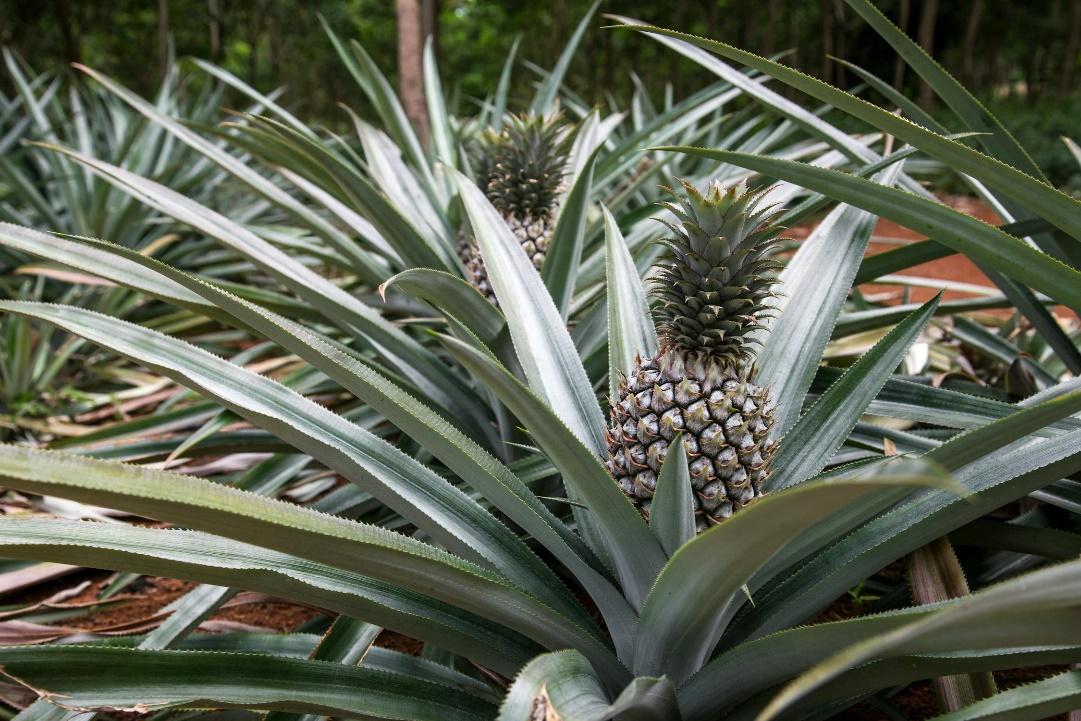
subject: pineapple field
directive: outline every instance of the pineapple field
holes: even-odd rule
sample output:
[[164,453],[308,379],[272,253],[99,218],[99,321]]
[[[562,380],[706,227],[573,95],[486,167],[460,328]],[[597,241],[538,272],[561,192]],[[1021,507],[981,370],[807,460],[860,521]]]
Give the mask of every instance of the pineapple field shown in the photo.
[[[462,46],[430,33],[432,1],[399,0],[358,23],[394,22],[398,45],[361,41],[330,5],[209,2],[211,51],[187,58],[178,1],[106,11],[55,3],[56,28],[74,64],[47,63],[5,29],[0,89],[0,719],[39,721],[395,719],[401,721],[1014,721],[1081,718],[1081,206],[1081,126],[1053,142],[1069,163],[1048,163],[993,113],[970,58],[996,8],[973,2],[961,72],[937,61],[926,36],[940,4],[822,2],[829,74],[810,69],[808,44],[783,52],[777,0],[769,1],[767,50],[722,34],[722,11],[753,21],[753,3],[703,3],[704,17],[633,15],[639,2],[558,3],[558,44],[538,51],[539,25],[504,38],[495,19],[533,17],[490,2],[446,2],[446,19],[508,40],[495,66],[460,72]],[[157,17],[160,74],[124,77],[92,63],[110,44],[73,37],[71,28],[102,11],[127,24]],[[1057,72],[1005,79],[1071,97],[1081,49],[1081,1],[1053,7],[1064,34],[1036,53]],[[234,20],[265,12],[271,42],[223,45]],[[268,57],[305,85],[266,85],[256,66]],[[39,28],[36,12],[17,2],[11,27]],[[862,65],[841,55],[858,25]],[[620,52],[654,59],[640,69],[611,61]],[[604,65],[607,82],[583,82],[583,68]],[[291,24],[306,44],[277,45]]]

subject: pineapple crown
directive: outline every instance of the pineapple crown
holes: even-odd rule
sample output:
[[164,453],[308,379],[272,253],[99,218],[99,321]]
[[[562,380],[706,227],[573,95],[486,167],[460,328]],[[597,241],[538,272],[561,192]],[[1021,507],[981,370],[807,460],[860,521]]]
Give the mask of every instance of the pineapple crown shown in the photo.
[[771,257],[779,242],[780,228],[770,221],[777,208],[761,204],[765,191],[749,192],[744,182],[727,188],[717,181],[712,182],[703,194],[687,181],[680,181],[684,192],[667,189],[675,199],[661,204],[676,216],[678,223],[663,221],[673,233],[663,241],[668,250],[656,276],[653,290],[660,322],[660,334],[667,347],[702,353],[728,364],[744,363],[753,357],[751,346],[758,342],[752,332],[765,329],[761,322],[771,313],[766,300],[776,294],[772,290],[782,265]]
[[486,131],[481,135],[476,148],[478,172],[477,176],[489,199],[498,210],[505,215],[521,218],[548,217],[554,210],[563,187],[571,127],[556,114],[546,117],[522,115],[512,117],[500,132]]

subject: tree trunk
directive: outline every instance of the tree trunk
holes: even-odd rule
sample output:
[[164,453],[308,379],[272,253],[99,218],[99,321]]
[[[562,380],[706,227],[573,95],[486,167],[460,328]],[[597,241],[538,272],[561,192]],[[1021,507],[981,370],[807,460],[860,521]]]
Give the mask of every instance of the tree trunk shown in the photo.
[[777,26],[780,20],[780,0],[769,0],[768,5],[768,12],[763,44],[763,54],[767,56],[773,55],[776,51],[776,46]]
[[440,4],[439,0],[421,0],[422,30],[422,41],[432,37],[433,51],[438,58],[439,52],[439,18]]
[[81,49],[78,36],[73,27],[70,3],[66,0],[58,0],[57,5],[57,13],[59,19],[66,57],[67,62],[81,62]]
[[823,45],[822,52],[822,64],[820,74],[821,79],[825,82],[831,82],[832,61],[830,57],[834,53],[833,44],[834,40],[833,23],[833,13],[831,0],[820,0],[819,7],[821,26],[821,36]]
[[164,77],[168,67],[169,61],[169,4],[168,0],[158,0],[157,24],[158,36],[158,57],[161,77]]
[[[898,55],[895,59],[894,65],[893,82],[893,86],[898,90],[902,89],[906,67],[905,61]],[[907,27],[909,23],[910,9],[910,0],[901,0],[899,10],[899,15],[897,25],[903,32],[907,32]]]
[[1059,96],[1064,100],[1074,89],[1074,81],[1078,65],[1078,55],[1081,50],[1081,0],[1073,0],[1071,5],[1070,22],[1070,29],[1066,49],[1064,55],[1064,66],[1060,77]]
[[[834,0],[835,29],[834,56],[840,59],[847,59],[846,36],[847,30],[845,20],[844,4],[843,0]],[[846,84],[845,66],[840,63],[834,63],[834,84],[843,89]]]
[[422,36],[423,22],[419,0],[396,0],[396,8],[398,28],[398,51],[399,91],[405,112],[419,135],[422,143],[426,144],[428,135],[428,119],[423,86],[422,57],[423,40]]
[[[921,13],[917,40],[920,46],[929,54],[933,54],[934,36],[939,4],[937,0],[924,0]],[[921,108],[929,112],[933,106],[934,94],[930,85],[921,79],[919,88],[918,101]]]
[[971,0],[965,32],[963,46],[963,72],[967,84],[973,85],[977,84],[976,71],[975,48],[978,37],[980,21],[983,8],[983,0]]
[[209,33],[210,57],[213,62],[218,63],[221,61],[222,53],[222,28],[220,8],[218,0],[207,0],[207,5],[209,28]]

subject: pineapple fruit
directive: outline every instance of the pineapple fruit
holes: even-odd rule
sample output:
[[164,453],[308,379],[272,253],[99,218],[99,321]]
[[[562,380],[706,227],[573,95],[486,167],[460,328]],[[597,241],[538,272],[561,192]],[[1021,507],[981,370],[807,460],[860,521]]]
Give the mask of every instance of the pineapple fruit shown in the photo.
[[703,193],[685,181],[682,192],[665,205],[679,221],[668,225],[672,234],[664,240],[669,250],[657,273],[653,289],[661,345],[655,357],[639,359],[633,371],[621,380],[611,412],[612,425],[607,435],[609,471],[623,491],[647,518],[661,466],[670,444],[681,434],[687,451],[698,531],[705,530],[759,497],[778,443],[770,437],[774,407],[767,388],[753,384],[753,332],[762,330],[780,263],[770,258],[777,245],[779,229],[770,221],[776,210],[763,204],[762,192],[749,192],[744,184],[725,189],[716,181]]
[[[535,267],[540,271],[550,243],[560,199],[565,189],[565,178],[568,153],[569,127],[556,116],[545,117],[522,116],[512,118],[499,133],[488,131],[482,135],[477,148],[477,181],[495,208],[499,211]],[[474,286],[494,303],[496,299],[477,245],[463,234],[459,236],[458,251]]]

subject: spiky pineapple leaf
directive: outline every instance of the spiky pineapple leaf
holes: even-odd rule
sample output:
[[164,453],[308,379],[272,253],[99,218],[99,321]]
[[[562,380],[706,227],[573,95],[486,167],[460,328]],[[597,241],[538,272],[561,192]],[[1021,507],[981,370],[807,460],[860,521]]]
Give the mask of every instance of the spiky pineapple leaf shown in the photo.
[[[113,252],[152,269],[203,297],[241,321],[308,361],[384,415],[390,421],[422,443],[431,452],[562,561],[590,592],[614,637],[618,639],[627,634],[634,621],[634,614],[602,572],[602,566],[580,539],[539,502],[518,477],[455,427],[368,365],[338,349],[324,338],[305,327],[260,309],[208,284],[151,259],[147,259],[125,249],[113,248]],[[536,568],[538,578],[548,575],[547,569]],[[484,306],[491,309],[491,305],[469,288]],[[552,605],[559,607],[562,601],[553,597]],[[559,583],[549,575],[547,583]],[[409,271],[430,274],[435,271]]]
[[205,139],[112,79],[94,70],[81,65],[76,65],[77,69],[85,73],[152,122],[159,125],[172,135],[195,150],[277,206],[282,208],[319,234],[332,247],[352,262],[352,266],[362,277],[378,282],[371,268],[378,268],[378,264],[350,238],[309,208],[260,174],[256,170]]
[[456,144],[450,122],[450,118],[446,105],[440,80],[434,46],[434,36],[429,35],[425,41],[423,53],[423,70],[424,92],[430,124],[432,156],[438,161],[453,169],[457,164]]
[[[214,585],[242,588],[309,603],[431,641],[510,675],[540,647],[506,628],[385,579],[381,580],[284,553],[206,533],[53,519],[24,519],[0,518],[0,547],[8,557],[65,560],[101,568],[167,576]],[[415,567],[408,573],[424,573]]]
[[911,314],[846,371],[828,390],[821,395],[785,436],[773,460],[769,487],[775,489],[787,488],[801,483],[820,471],[843,442],[860,417],[904,357],[911,345],[923,330],[938,305],[940,293]]
[[413,296],[429,302],[443,312],[452,314],[467,325],[478,338],[487,344],[491,344],[506,328],[506,319],[497,307],[486,299],[474,286],[457,276],[441,271],[425,268],[417,268],[404,271],[390,278],[380,286],[380,292],[385,297],[387,289],[396,287]]
[[198,651],[147,651],[97,646],[61,646],[0,647],[0,661],[6,672],[67,710],[120,709],[144,712],[179,707],[201,706],[260,709],[279,709],[371,719],[397,719],[413,721],[479,721],[490,719],[495,707],[464,690],[455,689],[438,682],[359,667],[259,654],[239,654]]
[[569,313],[582,253],[589,210],[595,164],[602,147],[598,146],[588,157],[581,171],[574,179],[573,185],[563,201],[540,275],[565,322]]
[[[973,629],[997,623],[1004,614],[1020,614],[1030,618],[1035,613],[1065,608],[1076,609],[1076,599],[1081,590],[1081,560],[1052,567],[1001,583],[972,595],[965,602],[947,607],[915,622],[851,646],[812,668],[784,688],[758,717],[759,721],[769,721],[803,697],[847,670],[858,666],[873,658],[902,653],[905,645],[936,636],[956,623],[963,622]],[[1028,638],[1018,638],[1016,634],[1006,645],[1028,646]],[[979,632],[973,632],[972,642],[979,643]],[[1068,632],[1060,640],[1070,644]],[[1073,616],[1081,615],[1075,610]]]
[[[795,677],[853,644],[880,637],[925,619],[937,612],[964,603],[959,599],[932,606],[922,606],[841,621],[790,628],[734,647],[719,654],[692,677],[681,689],[681,699],[687,718],[715,718],[762,692]],[[943,654],[984,649],[1003,655],[1003,646],[995,646],[1009,636],[1021,646],[1039,647],[1070,643],[1059,631],[1077,615],[1071,608],[1047,609],[1046,614],[1017,613],[1003,616],[995,632],[989,633],[985,620],[969,622],[962,619],[943,628],[934,636],[916,640],[897,650],[898,654]],[[723,682],[738,673],[747,682],[736,685]],[[892,684],[888,673],[881,688]],[[900,678],[896,670],[892,670],[892,679]]]
[[582,655],[574,651],[559,651],[538,656],[522,669],[509,690],[500,709],[498,721],[522,721],[526,719],[543,719],[550,721],[606,721],[617,717],[631,721],[671,721],[680,717],[674,687],[664,678],[635,678],[611,704],[604,685]]
[[521,39],[521,35],[516,35],[504,61],[492,103],[491,118],[491,126],[494,131],[500,131],[504,119],[510,87],[510,81],[512,74],[515,60]]
[[483,437],[487,431],[487,413],[479,401],[459,392],[461,381],[430,351],[355,297],[247,229],[222,215],[166,187],[118,167],[67,149],[57,148],[94,172],[152,207],[202,231],[245,257],[319,310],[329,322],[352,334],[368,339],[395,368],[415,382],[463,422],[467,422],[478,437]]
[[586,618],[577,603],[546,565],[506,526],[457,487],[380,438],[271,379],[246,370],[184,342],[156,332],[86,310],[25,302],[6,302],[0,309],[45,320],[136,360],[215,401],[315,457],[373,495],[452,550],[468,558],[495,567],[553,607],[581,620]]
[[605,423],[591,385],[556,306],[529,259],[498,213],[481,191],[462,174],[451,171],[472,226],[493,286],[507,320],[514,345],[530,386],[595,454],[603,454],[605,447],[603,432]]
[[[1070,307],[1081,308],[1081,273],[992,226],[938,203],[919,198],[900,190],[881,186],[866,180],[835,171],[784,160],[725,151],[696,148],[667,148],[680,152],[709,157],[808,187],[835,199],[858,207],[927,235],[1040,291]],[[1081,219],[1081,203],[1073,212]],[[1018,173],[1032,182],[1029,176]]]
[[600,4],[601,0],[595,0],[579,22],[563,49],[555,65],[542,81],[534,97],[529,110],[532,115],[543,116],[550,114],[553,110],[562,83],[579,44],[592,18]]
[[199,58],[191,57],[189,61],[205,72],[256,101],[297,131],[313,138],[317,136],[315,132],[307,125],[279,104],[272,98],[262,93],[229,71],[220,66]]
[[608,323],[609,379],[609,396],[614,399],[618,397],[618,386],[620,374],[631,373],[639,357],[655,357],[659,345],[646,291],[636,265],[614,217],[606,207],[602,206],[605,234],[606,281]]
[[[298,555],[339,568],[365,574],[485,616],[553,648],[568,646],[581,649],[607,678],[621,677],[620,667],[595,628],[587,628],[541,602],[493,571],[406,536],[184,475],[11,446],[0,446],[0,476],[7,486],[95,503],[169,521],[282,552]],[[81,524],[90,533],[95,533],[94,524]],[[44,526],[37,530],[43,533],[57,526]],[[13,528],[34,530],[34,526],[21,525]],[[28,538],[29,531],[11,531]]]
[[562,475],[564,484],[572,500],[581,500],[588,510],[578,509],[579,526],[585,520],[592,523],[604,545],[597,554],[605,553],[611,558],[627,599],[635,608],[639,607],[665,561],[664,551],[640,516],[619,489],[597,457],[573,432],[553,410],[490,357],[453,338],[441,337],[442,342],[455,359],[484,382],[522,423],[540,448]]
[[[367,657],[382,629],[378,626],[359,620],[343,616],[336,618],[309,657],[313,660],[333,662],[353,666],[367,661]],[[265,717],[264,721],[320,721],[322,717],[317,715],[293,713],[280,711],[273,711]],[[370,668],[368,663],[363,664]]]
[[218,317],[218,311],[191,291],[142,267],[137,263],[118,258],[99,249],[74,240],[70,240],[9,223],[0,223],[0,245],[25,253],[44,258],[71,268],[92,274],[173,304],[212,317]]
[[[854,206],[839,205],[821,222],[788,262],[779,279],[782,296],[777,300],[783,311],[772,323],[756,361],[758,373],[756,382],[770,388],[771,396],[777,405],[774,420],[776,437],[783,437],[798,420],[803,397],[807,392],[846,299],[854,277],[867,248],[877,217]],[[895,165],[875,177],[875,182],[890,186],[896,179],[901,166]]]
[[[622,27],[631,28],[655,37],[658,41],[697,63],[743,91],[747,95],[768,108],[779,113],[810,134],[823,140],[844,158],[863,164],[881,162],[882,158],[856,137],[842,131],[810,110],[772,90],[759,80],[754,79],[730,66],[697,45],[695,37],[672,31],[661,31],[628,17],[610,14],[608,16],[622,23]],[[906,175],[902,174],[900,183],[908,190],[924,197],[931,197],[928,191]],[[765,148],[748,151],[753,152],[768,152]]]
[[[391,200],[396,222],[413,226],[440,263],[433,266],[429,260],[425,265],[442,269],[455,268],[451,240],[454,234],[440,204],[429,200],[424,194],[412,170],[404,163],[399,149],[385,133],[350,113],[355,129],[363,150],[368,178],[341,163],[336,174],[349,173],[352,188],[367,190],[367,207],[373,207],[383,195]],[[403,242],[398,252],[404,257],[415,249]],[[325,150],[314,156],[332,159],[332,154]],[[367,215],[375,220],[376,215],[368,211]],[[313,142],[308,145],[313,149],[319,145]]]
[[686,449],[681,435],[677,435],[670,445],[659,474],[649,513],[649,523],[670,558],[683,545],[695,537],[697,531],[694,513],[693,489],[688,468]]
[[[374,106],[384,125],[413,168],[420,174],[426,194],[433,203],[438,203],[438,188],[432,175],[422,146],[391,84],[362,45],[353,39],[348,44],[350,58],[348,64],[360,86]],[[324,19],[324,28],[335,44],[336,48],[343,47]]]
[[795,88],[917,148],[958,171],[971,175],[1002,195],[1015,201],[1050,222],[1077,240],[1081,240],[1081,214],[1078,201],[1023,172],[906,120],[823,82],[781,64],[719,42],[651,26],[634,26],[636,30],[648,34],[678,38],[704,49],[761,71]]
[[658,577],[642,609],[637,631],[634,672],[639,675],[662,673],[679,685],[703,665],[722,633],[728,607],[745,600],[741,588],[761,565],[806,529],[866,497],[890,491],[900,485],[947,485],[948,481],[934,466],[916,462],[908,462],[873,470],[864,474],[810,483],[765,496],[677,549]]
[[934,717],[933,721],[1036,721],[1076,710],[1081,707],[1081,670],[1075,670],[1001,692],[995,696],[976,702],[954,712]]
[[[1073,431],[1045,439],[1029,437],[1081,410],[1081,391],[1075,391],[1019,411],[1007,417],[961,435],[936,448],[928,458],[953,471],[953,478],[970,492],[964,499],[934,491],[916,494],[822,549],[803,559],[789,576],[778,580],[759,593],[756,608],[746,613],[732,635],[732,642],[767,633],[804,620],[809,608],[820,608],[881,567],[933,539],[1081,468],[1081,431]],[[966,464],[959,466],[949,459],[955,455]]]
[[1045,183],[1047,179],[1029,155],[1009,132],[973,95],[921,47],[906,35],[879,10],[866,0],[846,0],[847,4],[879,34],[954,113],[967,130],[979,133],[978,141],[990,155]]

